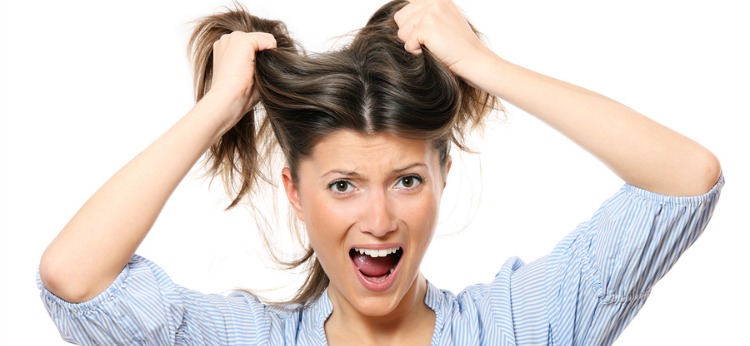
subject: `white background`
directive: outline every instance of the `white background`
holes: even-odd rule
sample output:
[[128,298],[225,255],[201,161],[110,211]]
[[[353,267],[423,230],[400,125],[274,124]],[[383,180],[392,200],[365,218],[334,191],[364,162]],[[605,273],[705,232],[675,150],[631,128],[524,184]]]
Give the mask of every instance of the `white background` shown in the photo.
[[[0,345],[63,345],[41,302],[35,284],[35,271],[42,251],[80,205],[113,173],[189,110],[192,104],[191,75],[185,49],[192,20],[212,12],[229,1],[1,1],[0,10]],[[695,244],[653,292],[648,303],[621,336],[618,345],[665,345],[736,344],[745,340],[750,306],[747,295],[749,227],[747,222],[750,167],[748,163],[748,103],[750,92],[749,13],[742,1],[522,1],[463,1],[457,2],[498,53],[517,64],[593,89],[620,101],[706,145],[721,159],[727,180],[722,199],[704,236]],[[529,262],[547,253],[558,240],[591,215],[598,205],[621,186],[621,182],[595,159],[523,112],[510,107],[506,122],[495,121],[475,147],[483,153],[479,156],[459,155],[450,176],[437,235],[422,267],[427,277],[437,285],[457,292],[468,284],[489,281],[508,257],[517,255]],[[236,287],[273,290],[293,280],[293,276],[274,270],[260,248],[250,213],[243,207],[226,213],[220,183],[210,187],[197,168],[180,186],[138,252],[163,266],[177,283],[205,292],[223,292]],[[311,51],[322,51],[335,42],[330,39],[361,26],[381,1],[273,1],[244,2],[257,15],[284,20],[294,35]],[[265,294],[278,298],[290,287]]]

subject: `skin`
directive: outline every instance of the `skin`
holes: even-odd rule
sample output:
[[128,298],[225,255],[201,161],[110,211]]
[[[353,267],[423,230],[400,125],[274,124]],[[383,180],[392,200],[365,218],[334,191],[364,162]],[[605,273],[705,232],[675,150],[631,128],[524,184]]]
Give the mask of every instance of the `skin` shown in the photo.
[[[311,240],[332,280],[330,294],[335,310],[325,325],[330,342],[343,344],[428,343],[435,317],[423,305],[425,279],[418,274],[419,263],[431,235],[441,190],[429,149],[422,145],[400,145],[401,140],[379,134],[370,137],[337,133],[323,140],[311,159],[301,164],[299,186],[293,186],[288,168],[282,173],[292,205],[311,230]],[[414,0],[395,16],[406,51],[418,55],[425,46],[456,74],[475,86],[497,96],[545,122],[594,155],[627,183],[661,194],[681,196],[702,194],[710,190],[720,175],[720,164],[713,154],[697,143],[610,99],[585,89],[534,72],[506,61],[484,46],[471,31],[465,19],[449,0]],[[40,265],[41,280],[52,293],[70,302],[81,302],[93,298],[111,284],[148,232],[172,191],[205,151],[255,103],[252,83],[255,51],[275,48],[275,40],[268,34],[235,32],[224,37],[214,45],[214,73],[211,91],[180,121],[119,171],[92,196],[52,242],[43,255]],[[408,267],[392,291],[377,295],[359,290],[348,275],[353,270],[343,264],[349,259],[344,253],[354,242],[377,242],[392,238],[404,243]],[[387,173],[411,160],[423,160],[430,176],[423,188],[431,193],[405,195],[392,189],[396,177]],[[320,173],[332,169],[355,171],[361,176],[353,181],[361,189],[351,197],[333,199],[324,188]],[[363,209],[351,216],[335,214],[346,198]],[[383,152],[384,148],[399,148],[412,154],[371,156],[368,151]],[[318,203],[327,207],[334,217],[329,220],[313,208]],[[404,203],[418,212],[407,214],[393,206]],[[356,157],[364,154],[374,162],[363,162]],[[352,148],[340,145],[339,141],[351,141]]]
[[144,239],[170,195],[203,153],[240,119],[254,104],[256,99],[252,87],[255,51],[276,48],[276,41],[271,34],[235,32],[222,38],[214,44],[214,74],[212,78],[212,88],[196,106],[164,134],[110,178],[83,206],[50,244],[42,256],[39,270],[41,279],[49,290],[62,299],[75,303],[90,300],[111,284]]
[[[408,139],[386,134],[363,135],[346,129],[327,136],[316,145],[311,156],[301,162],[298,174],[299,182],[295,185],[289,168],[284,169],[283,179],[288,198],[298,217],[305,223],[310,242],[331,282],[328,292],[334,310],[326,324],[326,333],[331,343],[352,338],[362,341],[371,340],[379,345],[413,338],[430,341],[436,314],[423,303],[427,287],[426,279],[420,274],[420,265],[435,230],[442,193],[446,183],[445,177],[450,167],[450,159],[443,168],[430,141]],[[354,246],[374,248],[385,243],[400,246],[403,252],[394,284],[382,292],[371,291],[360,283],[349,252]]]
[[396,14],[395,19],[399,27],[398,36],[405,42],[404,49],[413,54],[420,54],[422,45],[426,47],[456,74],[475,86],[499,97],[543,121],[595,156],[627,183],[656,193],[678,196],[698,195],[706,192],[715,184],[721,171],[718,159],[701,145],[678,133],[613,100],[591,91],[532,71],[506,61],[483,44],[472,31],[460,11],[449,0],[413,0]]

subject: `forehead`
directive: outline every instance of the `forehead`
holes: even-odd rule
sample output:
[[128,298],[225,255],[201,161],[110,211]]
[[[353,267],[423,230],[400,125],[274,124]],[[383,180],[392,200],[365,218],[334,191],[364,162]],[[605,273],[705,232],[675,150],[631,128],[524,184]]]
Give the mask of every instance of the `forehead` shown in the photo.
[[349,130],[340,130],[323,137],[314,147],[312,153],[307,159],[303,160],[302,165],[307,166],[315,170],[325,171],[333,169],[340,169],[353,171],[366,170],[391,170],[415,163],[422,163],[428,166],[439,166],[439,156],[429,140],[423,140],[411,139],[385,133],[365,134]]

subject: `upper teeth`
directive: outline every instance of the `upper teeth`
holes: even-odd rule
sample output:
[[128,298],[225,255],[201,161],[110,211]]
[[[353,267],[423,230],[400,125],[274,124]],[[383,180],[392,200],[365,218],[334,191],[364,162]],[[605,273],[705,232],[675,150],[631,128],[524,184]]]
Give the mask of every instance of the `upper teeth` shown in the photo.
[[373,249],[357,248],[353,249],[361,254],[367,255],[373,257],[384,257],[390,254],[397,252],[399,249],[399,247],[392,247],[394,248],[380,249]]

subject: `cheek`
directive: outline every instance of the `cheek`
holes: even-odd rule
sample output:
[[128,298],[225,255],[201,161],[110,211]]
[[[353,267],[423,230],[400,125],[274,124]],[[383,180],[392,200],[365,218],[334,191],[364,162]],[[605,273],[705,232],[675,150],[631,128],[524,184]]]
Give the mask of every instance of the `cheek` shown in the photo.
[[327,276],[335,282],[340,282],[342,274],[349,265],[348,261],[349,257],[341,254],[348,254],[348,250],[345,249],[346,239],[349,230],[356,221],[356,212],[358,208],[354,203],[343,203],[318,192],[317,194],[307,194],[303,211],[305,218],[304,224],[311,245]]
[[398,219],[405,224],[413,241],[425,248],[430,242],[433,234],[436,227],[439,214],[439,197],[432,194],[425,193],[417,198],[402,200],[396,207]]
[[313,191],[303,191],[304,193],[301,198],[306,230],[312,245],[318,254],[326,253],[321,249],[334,246],[343,236],[352,223],[352,205],[338,202],[326,195],[325,192]]

